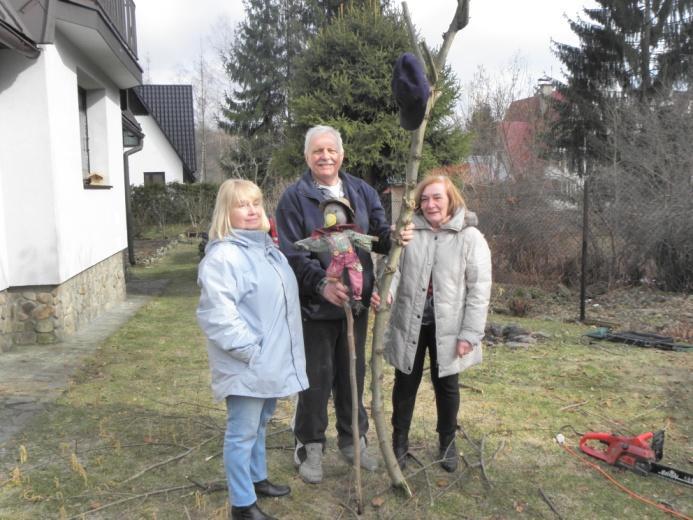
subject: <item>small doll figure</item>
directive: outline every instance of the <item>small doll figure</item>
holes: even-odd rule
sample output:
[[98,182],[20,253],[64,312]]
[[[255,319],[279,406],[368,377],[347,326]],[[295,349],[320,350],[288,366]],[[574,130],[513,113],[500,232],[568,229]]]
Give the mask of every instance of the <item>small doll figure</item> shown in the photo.
[[328,278],[340,280],[344,269],[347,269],[350,282],[353,302],[352,306],[356,309],[363,308],[361,303],[363,282],[362,274],[363,268],[355,250],[355,246],[367,251],[371,251],[372,245],[378,238],[360,233],[358,228],[354,223],[354,213],[348,200],[344,198],[334,198],[321,202],[320,207],[324,216],[324,227],[315,229],[308,238],[295,242],[296,247],[313,252],[329,252],[332,258],[326,272]]

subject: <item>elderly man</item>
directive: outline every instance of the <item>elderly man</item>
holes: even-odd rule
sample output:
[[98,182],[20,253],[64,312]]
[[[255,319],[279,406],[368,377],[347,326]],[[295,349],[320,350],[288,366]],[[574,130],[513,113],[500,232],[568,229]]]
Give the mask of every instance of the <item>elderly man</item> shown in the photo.
[[[355,214],[355,224],[366,234],[379,237],[373,248],[376,253],[386,254],[390,247],[390,228],[376,191],[362,180],[339,170],[344,157],[341,136],[336,129],[326,126],[315,126],[306,133],[304,153],[308,169],[296,183],[287,188],[277,206],[276,217],[281,249],[288,259],[298,279],[302,311],[307,371],[310,387],[299,394],[294,427],[296,442],[294,461],[303,480],[310,483],[319,483],[322,479],[322,459],[328,422],[327,406],[331,392],[334,400],[339,449],[348,462],[353,463],[354,452],[351,422],[351,399],[348,369],[349,363],[345,314],[342,305],[349,300],[349,288],[342,283],[326,276],[326,270],[330,263],[329,253],[314,253],[296,248],[294,243],[311,235],[312,230],[323,226],[323,213],[319,205],[324,200],[343,197],[348,200]],[[358,415],[362,467],[372,471],[377,469],[377,460],[366,448],[365,435],[368,429],[368,418],[362,400],[365,371],[365,344],[369,312],[365,310],[354,316],[354,331],[357,361]],[[362,302],[369,302],[374,282],[373,266],[370,254],[360,250],[358,254],[363,268]],[[410,226],[400,235],[404,245],[409,241],[413,233]]]

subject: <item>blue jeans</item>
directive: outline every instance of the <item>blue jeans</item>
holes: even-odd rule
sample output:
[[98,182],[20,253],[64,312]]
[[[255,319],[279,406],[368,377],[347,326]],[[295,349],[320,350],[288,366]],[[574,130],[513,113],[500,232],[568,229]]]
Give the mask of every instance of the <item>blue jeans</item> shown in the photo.
[[266,426],[276,407],[276,398],[260,398],[230,395],[226,397],[227,413],[227,426],[224,440],[223,457],[231,504],[238,507],[251,506],[256,500],[253,483],[267,479],[267,471],[265,445]]

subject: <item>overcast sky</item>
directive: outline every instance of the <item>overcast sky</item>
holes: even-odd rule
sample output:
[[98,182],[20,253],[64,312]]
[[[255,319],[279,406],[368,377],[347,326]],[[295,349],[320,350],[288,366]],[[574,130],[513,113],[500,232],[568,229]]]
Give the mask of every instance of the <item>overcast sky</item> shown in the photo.
[[[470,24],[456,36],[448,60],[463,86],[471,81],[478,66],[482,65],[491,76],[507,68],[516,56],[520,58],[532,84],[543,75],[561,78],[561,66],[550,50],[550,40],[574,44],[578,41],[570,30],[565,15],[574,20],[584,7],[594,7],[595,0],[470,0]],[[146,78],[152,83],[173,83],[185,81],[185,70],[190,70],[199,58],[201,45],[213,54],[210,41],[218,40],[221,35],[215,34],[213,28],[223,21],[233,28],[244,17],[242,0],[136,0],[139,56]],[[456,6],[456,0],[408,0],[408,6],[413,20],[430,47],[440,46],[442,34],[448,27]]]

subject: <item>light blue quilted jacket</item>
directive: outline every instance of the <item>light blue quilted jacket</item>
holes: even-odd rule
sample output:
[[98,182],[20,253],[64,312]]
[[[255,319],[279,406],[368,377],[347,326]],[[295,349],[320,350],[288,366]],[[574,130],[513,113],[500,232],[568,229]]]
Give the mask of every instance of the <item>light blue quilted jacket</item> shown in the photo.
[[305,370],[305,357],[297,282],[287,260],[264,231],[236,230],[222,240],[210,241],[198,270],[198,283],[201,293],[197,314],[198,323],[208,338],[207,348],[214,396],[217,401],[231,395],[268,398],[286,396],[308,388],[308,382]]

